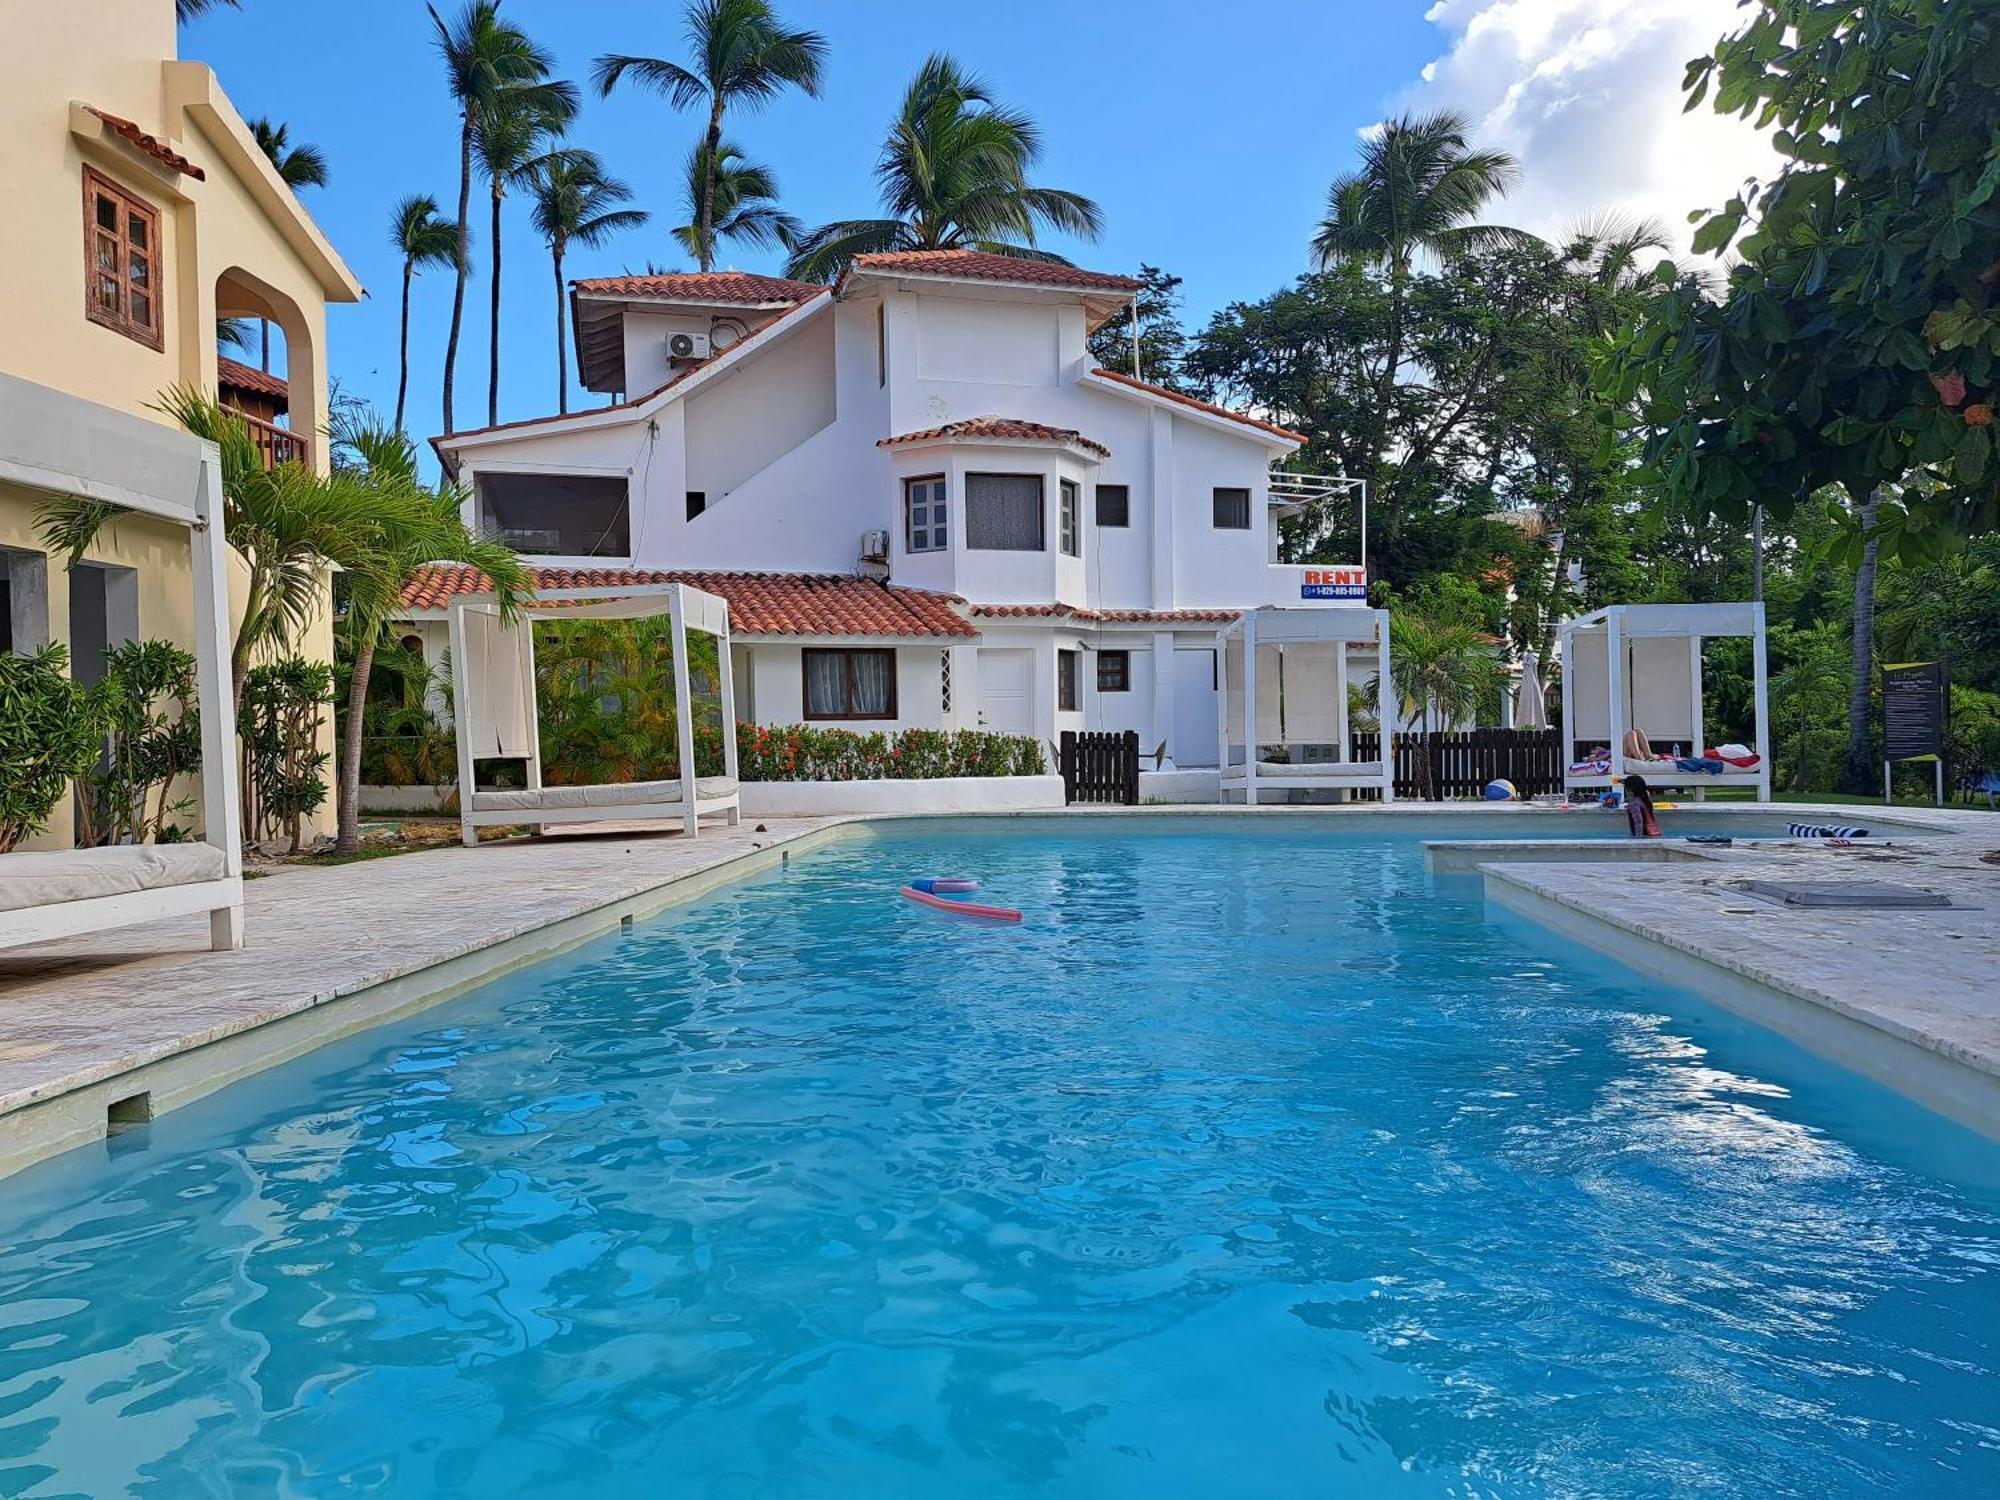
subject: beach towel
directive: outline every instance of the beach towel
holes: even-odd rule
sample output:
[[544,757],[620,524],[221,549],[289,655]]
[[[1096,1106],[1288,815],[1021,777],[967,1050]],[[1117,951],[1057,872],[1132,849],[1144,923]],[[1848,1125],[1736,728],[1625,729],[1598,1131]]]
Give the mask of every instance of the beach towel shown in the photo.
[[1867,828],[1847,825],[1828,825],[1794,822],[1788,825],[1789,836],[1796,838],[1806,838],[1847,839],[1868,837]]
[[1681,757],[1674,761],[1676,769],[1683,772],[1719,775],[1727,768],[1725,762],[1720,759]]

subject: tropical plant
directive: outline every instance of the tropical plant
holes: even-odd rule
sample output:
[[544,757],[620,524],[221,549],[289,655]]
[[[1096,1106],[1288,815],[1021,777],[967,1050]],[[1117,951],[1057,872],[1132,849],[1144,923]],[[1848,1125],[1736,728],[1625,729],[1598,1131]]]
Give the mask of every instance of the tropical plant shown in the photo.
[[431,3],[426,6],[434,26],[436,46],[445,65],[448,90],[459,111],[459,188],[457,210],[454,296],[443,369],[442,405],[444,433],[454,432],[455,365],[462,328],[466,283],[470,268],[469,216],[475,137],[483,115],[517,108],[547,114],[576,107],[574,85],[549,78],[554,58],[519,28],[499,19],[499,0],[468,0],[448,24]]
[[105,729],[116,701],[117,685],[107,680],[86,687],[69,677],[67,648],[52,642],[33,652],[0,652],[0,854],[12,850],[25,837],[41,831],[76,779],[88,773],[103,750]]
[[167,640],[129,641],[105,651],[105,680],[112,684],[114,702],[107,719],[102,757],[79,779],[79,841],[83,846],[160,841],[171,837],[169,818],[193,807],[191,795],[174,796],[176,780],[199,766],[201,752],[194,655]]
[[428,195],[409,195],[398,202],[391,216],[391,242],[402,259],[401,313],[399,339],[399,374],[394,421],[395,430],[403,432],[409,373],[409,342],[412,284],[415,276],[423,269],[455,264],[460,236],[455,226],[439,217],[438,201]]
[[[537,626],[536,670],[544,780],[550,784],[596,784],[672,778],[678,775],[677,721],[670,621],[658,615],[632,620],[549,621]],[[688,639],[696,718],[714,728],[721,723],[714,690],[718,669],[715,638],[696,634]]]
[[213,10],[221,8],[239,8],[241,0],[176,0],[176,21],[182,23]]
[[1831,785],[1836,779],[1843,738],[1839,729],[1849,684],[1846,633],[1838,624],[1823,622],[1809,630],[1797,630],[1787,625],[1771,631],[1769,651],[1777,666],[1770,679],[1769,693],[1774,743],[1782,750],[1783,778],[1795,792]]
[[[1398,719],[1417,724],[1428,748],[1420,763],[1420,794],[1428,800],[1436,795],[1432,761],[1437,734],[1493,708],[1504,689],[1504,670],[1493,638],[1464,620],[1438,620],[1405,610],[1391,615],[1390,684],[1398,704]],[[1380,694],[1379,675],[1370,685],[1370,695]]]
[[302,849],[304,821],[322,806],[329,791],[323,774],[330,755],[318,746],[332,684],[331,666],[293,655],[253,668],[246,679],[239,727],[244,754],[245,825],[253,839],[288,837],[292,854]]
[[[802,232],[801,221],[777,208],[778,191],[775,178],[768,168],[747,161],[737,146],[725,140],[717,147],[718,161],[710,172],[706,142],[697,144],[689,154],[684,202],[690,221],[671,231],[680,244],[704,266],[716,259],[712,240],[726,240],[767,248],[790,248]],[[710,239],[704,239],[700,225],[705,200],[711,223]]]
[[[808,726],[762,726],[746,722],[737,725],[739,774],[744,781],[839,781],[877,779],[921,779],[1045,774],[1046,766],[1041,740],[1033,737],[968,730],[951,731],[915,729],[892,732],[866,732]],[[704,773],[721,765],[719,729],[711,725],[696,745]]]
[[832,282],[859,254],[937,248],[967,248],[1048,261],[1063,259],[1036,246],[1037,231],[1046,228],[1093,240],[1102,233],[1102,214],[1095,202],[1077,193],[1032,185],[1028,174],[1042,152],[1040,130],[1026,113],[997,105],[986,84],[945,54],[933,54],[910,83],[884,145],[875,172],[888,218],[836,221],[807,233],[794,249],[786,274],[808,281]]
[[520,90],[504,91],[489,108],[481,111],[475,127],[475,154],[490,189],[490,316],[488,424],[497,423],[500,374],[503,200],[508,186],[530,184],[534,165],[567,128],[574,114],[574,101],[540,100]]
[[358,848],[360,771],[372,659],[400,604],[404,587],[424,564],[442,561],[470,564],[489,577],[504,617],[513,617],[516,594],[529,586],[528,570],[517,555],[502,543],[475,535],[462,519],[466,494],[453,484],[431,489],[420,481],[415,449],[403,433],[366,420],[343,423],[335,435],[343,471],[378,499],[354,543],[366,561],[345,576],[343,630],[351,653],[340,754],[336,852],[349,853]]
[[568,367],[564,266],[566,254],[572,246],[597,247],[617,231],[643,224],[649,216],[645,210],[616,207],[632,196],[626,184],[608,175],[594,152],[565,147],[545,154],[529,165],[526,177],[534,224],[551,251],[554,282],[559,411],[567,413]]
[[620,54],[601,55],[594,64],[593,81],[605,97],[626,77],[663,95],[676,111],[707,103],[708,123],[694,160],[702,179],[694,214],[694,247],[702,272],[712,271],[721,203],[717,185],[726,161],[722,151],[725,113],[731,107],[756,108],[792,86],[813,97],[818,96],[828,45],[816,32],[787,29],[768,0],[690,0],[685,12],[690,67],[660,58]]

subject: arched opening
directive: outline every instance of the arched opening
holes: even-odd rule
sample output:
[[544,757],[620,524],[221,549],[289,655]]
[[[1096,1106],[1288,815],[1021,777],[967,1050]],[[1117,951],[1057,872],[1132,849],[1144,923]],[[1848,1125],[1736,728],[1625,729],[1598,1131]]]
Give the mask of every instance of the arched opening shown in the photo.
[[320,401],[311,329],[298,305],[275,288],[235,266],[218,275],[216,286],[217,354],[217,394],[222,405],[242,416],[269,464],[295,461],[323,465],[323,456],[315,452]]

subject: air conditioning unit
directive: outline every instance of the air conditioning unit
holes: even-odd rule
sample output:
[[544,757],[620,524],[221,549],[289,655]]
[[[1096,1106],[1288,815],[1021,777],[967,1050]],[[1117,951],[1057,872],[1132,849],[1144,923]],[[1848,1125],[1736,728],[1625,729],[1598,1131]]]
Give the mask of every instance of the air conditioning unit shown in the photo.
[[861,561],[865,563],[885,563],[889,560],[890,540],[889,531],[877,529],[864,532],[861,537],[860,552]]
[[668,337],[668,351],[671,359],[706,359],[711,354],[711,340],[707,333],[671,333]]

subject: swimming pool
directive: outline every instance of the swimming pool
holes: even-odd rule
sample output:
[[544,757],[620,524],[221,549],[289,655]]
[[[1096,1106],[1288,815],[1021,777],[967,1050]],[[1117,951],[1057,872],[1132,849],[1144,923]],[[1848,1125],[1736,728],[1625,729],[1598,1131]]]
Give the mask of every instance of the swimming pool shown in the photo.
[[[1477,882],[1425,876],[1421,826],[1273,819],[996,822],[889,831],[823,850],[400,1024],[354,1038],[162,1119],[143,1135],[55,1160],[0,1185],[0,1495],[1372,1495],[1993,1493],[2000,1484],[2000,1151],[1756,1029],[1480,907]],[[967,869],[1030,917],[1021,929],[970,929],[896,899],[902,876]]]

